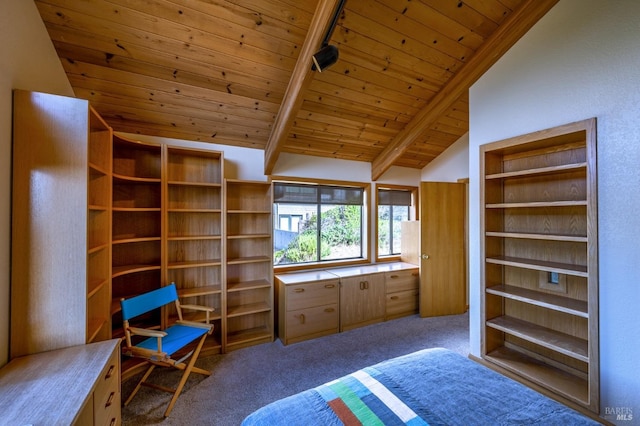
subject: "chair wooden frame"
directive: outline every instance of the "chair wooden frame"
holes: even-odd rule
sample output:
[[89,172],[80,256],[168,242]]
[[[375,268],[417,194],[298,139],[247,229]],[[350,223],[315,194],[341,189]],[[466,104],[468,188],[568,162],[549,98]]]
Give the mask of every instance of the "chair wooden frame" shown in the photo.
[[[124,404],[128,405],[139,390],[142,385],[174,394],[164,414],[165,418],[169,415],[189,376],[192,372],[210,376],[211,372],[194,366],[207,336],[212,333],[214,325],[210,323],[210,313],[215,310],[210,307],[195,305],[182,305],[179,301],[175,283],[128,299],[121,299],[125,340],[122,350],[125,355],[145,359],[149,366]],[[129,321],[133,318],[164,306],[174,302],[178,316],[178,320],[165,330],[156,330],[134,327],[130,326]],[[148,378],[157,366],[174,368],[184,371],[178,385],[175,389],[147,382]],[[182,309],[200,311],[205,312],[205,323],[183,320]],[[196,347],[177,360],[171,356],[197,341]],[[133,345],[132,336],[142,336],[148,338]]]

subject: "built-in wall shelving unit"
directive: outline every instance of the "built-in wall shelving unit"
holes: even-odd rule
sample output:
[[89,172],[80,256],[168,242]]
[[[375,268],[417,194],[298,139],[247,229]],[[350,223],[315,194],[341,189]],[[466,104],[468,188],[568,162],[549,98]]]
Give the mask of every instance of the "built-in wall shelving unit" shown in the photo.
[[227,351],[255,344],[272,341],[274,337],[272,233],[272,186],[270,182],[258,181],[248,181],[225,179],[226,210],[226,238],[225,251],[226,279],[225,298],[226,302],[225,347]]
[[482,206],[482,284],[483,300],[482,355],[483,359],[513,375],[538,386],[551,395],[598,414],[599,406],[598,271],[596,157],[596,119],[591,119],[481,146]]
[[85,100],[43,93],[15,90],[13,95],[12,205],[11,308],[10,358],[108,339],[111,334],[109,304],[111,293],[110,223],[111,193],[111,144],[112,130]]
[[[112,213],[112,312],[114,337],[121,337],[122,323],[120,312],[120,299],[130,297],[161,287],[162,219],[162,149],[160,145],[148,144],[130,140],[114,134],[113,141],[113,190]],[[161,317],[159,311],[142,326],[161,326]]]
[[97,113],[90,106],[89,119],[88,158],[88,196],[87,239],[88,248],[87,261],[87,343],[111,339],[110,301],[111,297],[111,249],[110,245],[111,223],[111,203],[112,185],[111,181],[112,159],[111,151],[112,145],[112,130]]
[[[166,226],[166,270],[163,283],[176,283],[181,303],[208,306],[216,309],[210,316],[214,325],[214,333],[206,339],[203,353],[220,352],[222,344],[222,292],[223,282],[222,253],[223,223],[222,219],[223,167],[223,160],[221,152],[211,152],[182,148],[166,147],[166,155],[165,222]],[[189,313],[187,309],[185,319],[193,321],[205,321],[204,313]],[[176,312],[172,309],[167,313],[169,324],[176,320]]]

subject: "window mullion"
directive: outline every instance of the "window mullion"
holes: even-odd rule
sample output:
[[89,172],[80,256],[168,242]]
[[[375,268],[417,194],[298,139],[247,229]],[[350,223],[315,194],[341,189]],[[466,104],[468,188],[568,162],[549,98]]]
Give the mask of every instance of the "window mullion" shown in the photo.
[[321,206],[321,191],[317,191],[317,242],[316,240],[317,246],[317,256],[316,261],[319,262],[321,261],[321,229],[322,225]]

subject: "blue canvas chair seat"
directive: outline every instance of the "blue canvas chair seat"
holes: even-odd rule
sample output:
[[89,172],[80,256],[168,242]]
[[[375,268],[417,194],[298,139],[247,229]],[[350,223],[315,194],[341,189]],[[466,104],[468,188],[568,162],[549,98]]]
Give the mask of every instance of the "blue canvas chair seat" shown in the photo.
[[163,331],[168,334],[162,338],[162,347],[160,351],[158,348],[158,342],[157,338],[149,338],[135,345],[138,348],[144,348],[152,351],[165,353],[168,355],[172,355],[203,335],[209,333],[206,329],[191,327],[193,326],[174,325]]
[[[122,349],[125,355],[145,359],[150,366],[123,405],[128,405],[142,385],[174,394],[164,414],[166,418],[171,411],[191,372],[199,373],[208,376],[212,373],[194,366],[206,338],[213,330],[213,326],[210,322],[210,314],[214,308],[195,305],[180,305],[175,283],[128,299],[122,299],[121,303],[125,336],[125,344]],[[164,330],[147,329],[129,326],[131,319],[160,308],[174,302],[179,319],[172,325]],[[171,367],[184,371],[177,388],[173,389],[148,382],[148,378],[156,366]],[[183,320],[182,309],[196,310],[205,312],[205,322],[193,322]],[[142,336],[147,338],[137,343],[133,343],[133,336]],[[180,359],[174,359],[173,355],[186,352]],[[197,346],[187,353],[186,348],[193,344]],[[189,363],[184,362],[190,357]]]

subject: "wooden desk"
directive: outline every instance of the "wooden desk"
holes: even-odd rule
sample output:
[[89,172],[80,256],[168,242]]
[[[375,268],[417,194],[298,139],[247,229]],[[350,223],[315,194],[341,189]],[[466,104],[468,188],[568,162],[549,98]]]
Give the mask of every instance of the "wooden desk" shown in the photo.
[[0,369],[0,415],[3,423],[19,425],[98,424],[117,425],[121,423],[120,390],[120,339],[106,341],[60,349],[16,358]]

